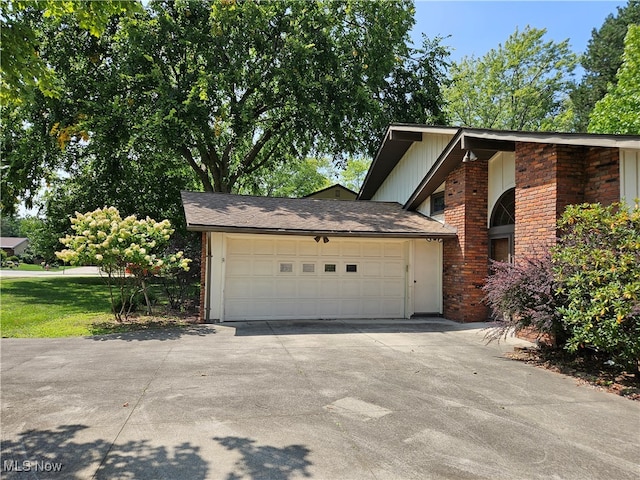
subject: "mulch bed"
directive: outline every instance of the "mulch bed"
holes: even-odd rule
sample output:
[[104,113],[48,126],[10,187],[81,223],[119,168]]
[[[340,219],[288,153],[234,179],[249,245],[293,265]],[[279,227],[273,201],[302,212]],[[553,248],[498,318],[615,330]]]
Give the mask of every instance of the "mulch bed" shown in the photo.
[[640,401],[640,379],[636,374],[627,372],[621,366],[606,364],[607,360],[590,353],[580,356],[574,356],[561,349],[526,347],[515,347],[513,352],[506,353],[505,357],[573,377],[581,384],[589,385],[595,388],[619,395],[631,400]]

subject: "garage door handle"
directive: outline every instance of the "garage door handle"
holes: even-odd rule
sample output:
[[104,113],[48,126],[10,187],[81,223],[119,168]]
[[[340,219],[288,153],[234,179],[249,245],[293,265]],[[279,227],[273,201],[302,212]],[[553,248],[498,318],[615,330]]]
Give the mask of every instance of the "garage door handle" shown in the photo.
[[415,281],[414,279],[414,284],[417,283],[416,279]]

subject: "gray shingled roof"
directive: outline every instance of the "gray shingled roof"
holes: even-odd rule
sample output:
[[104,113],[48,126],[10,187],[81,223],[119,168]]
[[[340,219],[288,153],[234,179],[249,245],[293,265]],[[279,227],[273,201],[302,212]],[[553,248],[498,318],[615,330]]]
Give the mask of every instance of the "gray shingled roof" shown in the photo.
[[182,192],[182,200],[187,222],[187,229],[195,231],[208,231],[287,234],[329,234],[337,236],[392,237],[421,238],[439,238],[456,236],[454,229],[419,213],[403,210],[399,203],[366,201],[339,201],[304,198],[283,198],[248,196],[218,193]]
[[12,249],[29,240],[27,239],[29,238],[19,237],[0,237],[0,248],[10,248]]

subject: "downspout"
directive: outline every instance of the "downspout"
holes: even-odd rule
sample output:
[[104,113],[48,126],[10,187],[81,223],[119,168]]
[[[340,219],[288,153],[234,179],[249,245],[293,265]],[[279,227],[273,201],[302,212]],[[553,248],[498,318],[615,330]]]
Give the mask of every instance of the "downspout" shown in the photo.
[[210,280],[211,278],[212,258],[211,237],[211,233],[206,233],[206,268],[205,293],[206,297],[205,302],[205,323],[210,323],[211,317],[211,284]]

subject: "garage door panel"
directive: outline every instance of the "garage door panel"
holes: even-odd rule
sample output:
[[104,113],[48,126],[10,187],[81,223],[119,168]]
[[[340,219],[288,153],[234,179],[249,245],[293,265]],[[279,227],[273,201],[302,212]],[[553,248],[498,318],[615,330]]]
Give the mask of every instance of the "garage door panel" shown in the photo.
[[355,281],[351,279],[342,279],[339,283],[339,295],[342,297],[356,297],[360,296],[361,292],[361,286],[360,282]]
[[361,244],[357,243],[342,243],[341,253],[343,257],[361,257]]
[[340,316],[346,317],[350,317],[359,316],[361,313],[362,303],[361,299],[340,299]]
[[[235,320],[317,318],[396,318],[404,316],[405,296],[405,241],[344,240],[331,238],[328,243],[316,242],[311,238],[259,238],[229,237],[227,241],[226,273],[223,298],[225,320]],[[325,265],[335,265],[334,271],[325,271]]]
[[382,312],[383,316],[390,318],[396,318],[400,314],[397,312],[404,312],[404,300],[391,299],[385,298],[383,302],[381,302],[381,307],[380,311]]
[[381,243],[364,243],[362,246],[362,257],[382,257],[383,249]]
[[397,282],[386,280],[382,284],[382,291],[383,289],[382,295],[385,297],[395,297],[395,298],[399,297],[404,296],[404,285],[399,285]]
[[253,271],[253,263],[251,257],[233,257],[229,259],[227,265],[227,269],[228,275],[238,275],[245,276],[250,275]]
[[252,255],[253,241],[246,239],[234,239],[234,241],[228,243],[227,250],[228,255]]
[[253,249],[253,255],[273,255],[275,252],[275,240],[254,240]]
[[[256,278],[250,284],[245,283],[245,291],[248,290],[251,292],[251,297],[255,299],[270,299],[274,298],[274,286],[276,286],[271,278]],[[246,298],[246,292],[245,295]]]
[[366,279],[362,281],[362,291],[361,289],[362,296],[369,297],[379,297],[383,295],[383,281],[379,279],[372,280]]
[[327,280],[320,283],[319,289],[320,293],[320,298],[325,299],[334,298],[338,298],[340,294],[340,285],[336,279]]
[[401,244],[391,243],[384,243],[384,258],[404,258],[404,252],[403,248]]
[[297,298],[297,280],[294,278],[279,278],[274,281],[270,281],[275,285],[275,298]]
[[361,273],[363,277],[380,277],[383,272],[383,265],[381,261],[373,260],[363,261],[361,267]]
[[330,241],[329,243],[318,243],[320,255],[324,257],[328,256],[339,257],[340,255],[340,247],[338,242],[334,242]]
[[297,242],[292,240],[280,240],[276,245],[276,253],[279,255],[288,255],[295,256],[297,253]]
[[269,259],[264,260],[256,259],[253,263],[253,271],[255,275],[262,276],[269,276],[273,275],[274,269],[274,262]]
[[400,262],[385,262],[383,268],[383,278],[404,278],[404,263]]

